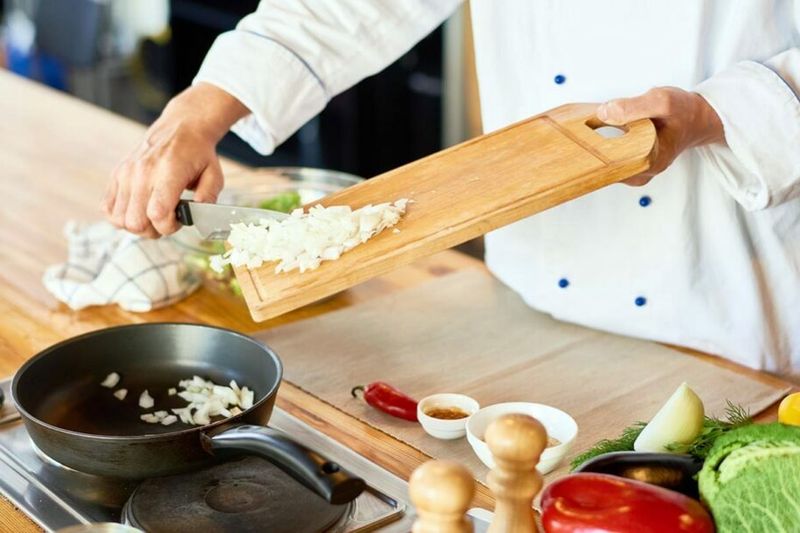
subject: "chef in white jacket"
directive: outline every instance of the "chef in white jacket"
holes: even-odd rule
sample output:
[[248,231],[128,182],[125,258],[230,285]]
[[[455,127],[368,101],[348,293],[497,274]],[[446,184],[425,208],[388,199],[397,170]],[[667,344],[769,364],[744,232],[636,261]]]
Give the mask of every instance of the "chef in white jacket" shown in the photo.
[[[616,124],[652,117],[659,131],[659,154],[654,171],[623,184],[609,187],[486,235],[486,263],[497,277],[520,294],[531,306],[564,320],[607,331],[681,345],[721,355],[746,365],[800,379],[800,47],[800,0],[473,0],[471,5],[483,124],[487,132],[567,102],[606,102],[596,111],[601,119]],[[172,210],[184,188],[195,187],[197,200],[213,202],[224,184],[214,146],[230,128],[265,155],[321,110],[330,98],[388,65],[449,16],[459,2],[447,0],[262,0],[258,10],[216,40],[191,87],[172,100],[136,150],[113,173],[103,205],[114,224],[151,237],[178,229]]]

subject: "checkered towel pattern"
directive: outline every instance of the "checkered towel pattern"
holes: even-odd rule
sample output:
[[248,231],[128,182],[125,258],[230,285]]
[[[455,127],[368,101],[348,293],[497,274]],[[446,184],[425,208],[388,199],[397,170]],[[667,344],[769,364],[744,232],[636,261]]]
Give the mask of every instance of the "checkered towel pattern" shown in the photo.
[[75,310],[94,305],[116,304],[128,311],[145,312],[172,304],[186,297],[199,287],[201,281],[187,269],[180,249],[167,239],[143,239],[104,222],[88,224],[69,222],[64,230],[68,243],[68,258],[66,263],[49,267],[43,277],[43,284],[55,297]]

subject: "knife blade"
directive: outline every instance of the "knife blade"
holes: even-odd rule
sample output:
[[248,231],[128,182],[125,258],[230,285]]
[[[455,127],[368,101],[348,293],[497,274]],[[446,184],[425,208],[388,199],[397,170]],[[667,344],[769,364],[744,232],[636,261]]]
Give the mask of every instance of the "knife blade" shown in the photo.
[[180,200],[176,210],[176,218],[184,226],[194,226],[205,240],[226,240],[230,232],[230,225],[234,223],[256,223],[263,219],[282,220],[290,216],[281,212],[255,208],[195,202],[188,200]]

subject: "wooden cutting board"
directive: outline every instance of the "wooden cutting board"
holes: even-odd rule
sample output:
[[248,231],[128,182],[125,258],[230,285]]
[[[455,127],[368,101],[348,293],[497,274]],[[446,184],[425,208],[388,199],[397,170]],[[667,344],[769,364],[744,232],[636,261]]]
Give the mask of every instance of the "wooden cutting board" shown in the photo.
[[[727,399],[741,405],[755,415],[789,392],[787,384],[757,379],[651,342],[614,335],[562,322],[529,308],[520,297],[482,270],[474,269],[448,275],[419,286],[338,311],[257,333],[255,337],[273,347],[284,363],[284,379],[333,406],[432,457],[455,460],[467,466],[481,482],[487,471],[464,439],[446,441],[432,438],[417,424],[389,416],[350,396],[352,386],[380,380],[389,382],[417,399],[434,393],[453,392],[468,394],[484,406],[512,400],[549,404],[570,413],[578,423],[579,433],[568,460],[601,439],[618,436],[623,428],[635,422],[649,420],[682,382],[687,382],[703,400],[708,415],[722,415]],[[567,461],[548,478],[562,475],[567,469]]]
[[492,230],[637,174],[648,169],[656,140],[655,128],[650,120],[637,121],[624,128],[625,134],[616,138],[606,138],[594,130],[601,125],[594,116],[595,104],[570,104],[555,109],[416,161],[344,190],[321,201],[323,205],[348,205],[354,208],[405,198],[411,200],[406,213],[396,227],[400,232],[388,230],[350,251],[337,260],[325,262],[315,271],[274,274],[274,264],[270,263],[256,269],[236,268],[236,273],[253,320],[262,321],[310,303],[409,263],[419,258],[465,242]]

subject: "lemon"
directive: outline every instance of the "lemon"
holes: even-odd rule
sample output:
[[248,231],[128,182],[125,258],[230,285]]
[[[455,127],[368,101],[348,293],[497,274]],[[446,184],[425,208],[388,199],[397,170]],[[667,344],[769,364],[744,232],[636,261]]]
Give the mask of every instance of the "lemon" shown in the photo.
[[788,425],[800,426],[800,392],[796,392],[788,395],[781,401],[778,412],[778,419],[780,423]]

